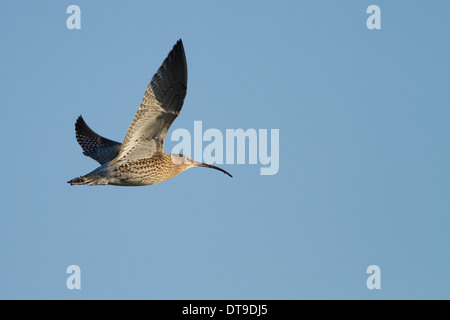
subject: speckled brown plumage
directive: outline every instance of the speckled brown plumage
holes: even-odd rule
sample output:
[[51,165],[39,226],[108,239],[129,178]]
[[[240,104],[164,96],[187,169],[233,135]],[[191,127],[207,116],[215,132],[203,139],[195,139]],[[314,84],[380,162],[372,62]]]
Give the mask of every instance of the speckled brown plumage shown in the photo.
[[134,184],[153,185],[171,178],[179,174],[187,168],[185,164],[177,164],[173,162],[171,155],[163,153],[156,153],[150,158],[142,159],[126,162],[114,168],[113,170],[119,178],[130,180]]
[[72,185],[108,185],[133,186],[152,185],[167,180],[192,167],[209,167],[223,172],[231,176],[228,172],[218,167],[194,161],[186,155],[172,155],[164,153],[163,149],[165,137],[169,128],[181,110],[187,89],[187,66],[184,48],[181,40],[179,40],[152,79],[145,92],[144,97],[132,123],[129,128],[122,144],[102,137],[88,127],[81,116],[76,121],[76,137],[83,150],[84,154],[99,162],[101,166],[86,175],[68,181]]

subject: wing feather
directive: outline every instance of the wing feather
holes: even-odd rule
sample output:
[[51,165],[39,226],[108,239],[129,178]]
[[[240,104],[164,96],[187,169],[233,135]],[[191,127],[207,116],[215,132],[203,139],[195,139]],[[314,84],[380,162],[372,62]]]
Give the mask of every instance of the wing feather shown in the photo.
[[119,152],[121,148],[121,143],[116,142],[105,138],[99,135],[92,130],[85,122],[81,115],[80,115],[76,121],[75,126],[76,138],[83,150],[83,154],[90,157],[98,162],[102,165],[108,163],[118,156]]
[[187,85],[187,64],[183,45],[180,39],[175,45],[161,66],[153,77],[146,90],[141,104],[128,130],[122,145],[119,155],[113,162],[121,160],[136,160],[151,157],[154,152],[163,152],[165,137],[169,128],[178,115],[182,107],[186,95]]

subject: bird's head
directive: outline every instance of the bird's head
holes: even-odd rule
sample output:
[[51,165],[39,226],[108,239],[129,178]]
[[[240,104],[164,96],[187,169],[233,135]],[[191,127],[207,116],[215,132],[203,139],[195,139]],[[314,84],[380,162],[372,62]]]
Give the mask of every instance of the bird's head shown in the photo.
[[194,161],[192,158],[187,155],[181,154],[171,154],[172,160],[175,164],[182,166],[183,170],[183,171],[190,168],[195,167],[205,167],[215,169],[220,171],[226,174],[231,177],[232,177],[232,175],[226,171],[218,167],[211,165]]

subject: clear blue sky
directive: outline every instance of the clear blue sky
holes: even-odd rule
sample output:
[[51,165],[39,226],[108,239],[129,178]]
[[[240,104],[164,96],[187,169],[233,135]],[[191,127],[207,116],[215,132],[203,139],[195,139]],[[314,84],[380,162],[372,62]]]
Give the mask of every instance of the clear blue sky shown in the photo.
[[[173,299],[284,299],[327,298],[386,299],[450,298],[450,62],[450,2],[446,1],[373,1],[126,1],[6,1],[0,10],[1,58],[0,87],[2,108],[1,131],[0,298],[83,299],[106,298]],[[148,82],[179,37],[184,41],[189,70],[188,91],[183,110],[171,129],[184,128],[192,131],[194,120],[202,120],[204,128],[280,129],[280,169],[276,176],[260,176],[259,165],[221,165],[233,175],[233,179],[210,169],[191,169],[170,180],[154,186],[132,188],[69,186],[67,180],[92,171],[98,164],[83,155],[75,139],[74,122],[80,113],[94,130],[111,139],[122,141],[139,105]],[[366,267],[375,264],[381,268],[381,290],[366,289]],[[66,29],[67,7],[73,3],[81,7],[81,30]],[[374,3],[381,7],[381,30],[366,29],[367,8]],[[82,290],[66,289],[67,266],[80,265]],[[176,143],[168,140],[165,149],[169,152]]]

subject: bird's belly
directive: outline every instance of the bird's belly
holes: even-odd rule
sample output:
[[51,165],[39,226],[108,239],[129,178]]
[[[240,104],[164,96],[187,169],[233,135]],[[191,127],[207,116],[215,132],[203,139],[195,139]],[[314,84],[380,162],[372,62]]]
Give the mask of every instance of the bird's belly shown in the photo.
[[126,186],[138,186],[153,185],[168,179],[169,177],[165,177],[159,169],[148,165],[145,160],[141,160],[143,161],[138,161],[121,164],[114,168],[113,168],[109,178],[109,185]]
[[159,182],[160,182],[145,176],[139,175],[141,176],[129,175],[126,176],[122,175],[118,175],[120,176],[112,177],[108,180],[110,185],[123,186],[140,186],[153,185]]

